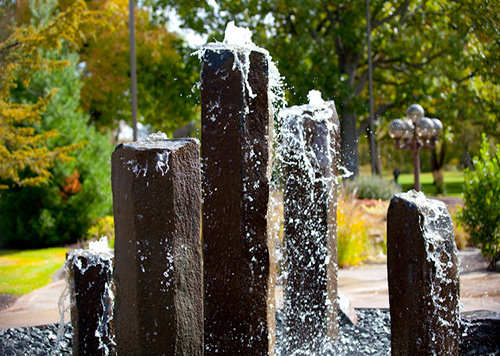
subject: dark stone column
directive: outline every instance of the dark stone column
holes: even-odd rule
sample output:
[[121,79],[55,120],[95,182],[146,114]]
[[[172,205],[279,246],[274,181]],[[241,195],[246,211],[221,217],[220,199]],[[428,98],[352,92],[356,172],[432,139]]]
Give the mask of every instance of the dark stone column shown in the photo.
[[338,336],[337,271],[337,223],[336,219],[337,197],[337,184],[340,138],[339,122],[334,103],[330,102],[317,106],[310,105],[290,108],[283,113],[283,146],[282,159],[283,177],[285,186],[284,199],[285,259],[286,276],[284,292],[285,304],[286,347],[289,355],[297,350],[317,352],[326,341],[335,341]]
[[[272,119],[269,109],[268,92],[268,63],[265,55],[254,51],[246,53],[223,49],[215,50],[206,49],[203,59],[201,94],[202,106],[202,146],[204,203],[203,208],[204,277],[205,291],[204,302],[206,355],[220,354],[233,355],[267,355],[273,352],[275,319],[274,292],[275,265],[274,258],[274,243],[268,229],[269,181],[270,177],[269,152],[271,143]],[[250,66],[248,71],[242,70],[245,65]]]
[[443,203],[428,199],[421,193],[411,192],[393,195],[388,211],[387,236],[388,277],[391,320],[391,333],[392,355],[459,355],[459,328],[460,324],[459,303],[459,280],[457,268],[457,255],[451,218]]
[[201,204],[201,191],[199,153],[199,142],[194,139],[184,139],[168,140],[160,134],[156,134],[143,141],[129,144],[118,145],[112,156],[112,182],[116,239],[115,244],[115,262],[114,277],[117,288],[114,317],[118,355],[203,355],[202,268],[200,232]]
[[112,251],[98,253],[87,250],[73,250],[67,253],[67,259],[66,268],[70,282],[69,286],[71,318],[73,329],[73,355],[77,356],[84,355],[116,355],[114,341],[112,315],[112,272],[113,256]]

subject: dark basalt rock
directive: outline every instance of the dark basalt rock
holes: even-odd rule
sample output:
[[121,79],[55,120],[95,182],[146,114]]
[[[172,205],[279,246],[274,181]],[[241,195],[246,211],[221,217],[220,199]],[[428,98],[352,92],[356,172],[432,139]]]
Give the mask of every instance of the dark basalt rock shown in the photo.
[[[334,103],[330,101],[323,106],[293,107],[283,113],[286,136],[282,144],[284,160],[282,164],[284,185],[284,219],[286,280],[284,287],[284,299],[285,307],[284,320],[288,336],[292,336],[286,346],[290,349],[316,350],[326,340],[333,341],[338,338],[337,305],[337,223],[336,218],[337,200],[337,184],[340,138],[339,122]],[[320,119],[318,112],[328,116]]]
[[[274,243],[268,231],[267,213],[269,202],[269,152],[271,144],[272,120],[269,109],[268,86],[268,63],[264,54],[253,51],[247,56],[243,53],[224,49],[218,50],[206,49],[204,57],[201,77],[203,189],[204,195],[202,229],[204,248],[204,273],[205,293],[204,298],[206,355],[218,354],[239,355],[267,355],[274,344]],[[247,82],[241,68],[235,61],[249,67]],[[248,85],[251,89],[253,96],[249,94]]]
[[409,355],[457,355],[459,351],[459,327],[460,323],[459,304],[459,281],[457,263],[457,250],[455,245],[451,218],[443,203],[426,199],[422,193],[412,192],[393,195],[389,206],[387,224],[387,260],[391,322],[392,356]]
[[118,355],[203,355],[202,272],[200,230],[201,206],[201,182],[198,140],[192,139],[177,139],[173,140],[149,139],[135,143],[119,145],[112,156],[112,183],[116,237],[114,277],[116,285],[116,296],[114,316],[117,350]]
[[[112,301],[106,288],[111,288],[113,259],[111,253],[107,255],[92,254],[87,250],[74,250],[67,253],[68,276],[72,283],[69,291],[71,303],[71,319],[73,327],[73,356],[79,356],[83,355],[108,356],[116,355],[116,351],[113,338],[112,307]],[[96,330],[100,335],[96,335]]]

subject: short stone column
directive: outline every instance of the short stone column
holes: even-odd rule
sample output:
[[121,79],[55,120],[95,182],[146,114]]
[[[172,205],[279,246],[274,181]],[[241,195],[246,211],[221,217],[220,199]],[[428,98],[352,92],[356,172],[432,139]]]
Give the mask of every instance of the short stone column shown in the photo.
[[435,200],[426,199],[423,193],[412,191],[393,195],[388,211],[387,232],[387,247],[389,294],[391,321],[391,334],[392,356],[409,355],[459,355],[460,324],[459,301],[459,279],[457,267],[457,251],[451,218],[443,203]]
[[86,355],[116,355],[114,340],[112,316],[113,290],[112,286],[113,252],[108,249],[97,251],[76,249],[67,253],[67,261],[65,265],[66,272],[68,273],[71,319],[73,330],[73,355],[77,356]]
[[[310,105],[292,107],[282,112],[282,151],[281,156],[284,186],[284,221],[285,263],[286,275],[284,289],[284,318],[286,339],[284,346],[287,355],[297,351],[318,352],[327,341],[336,341],[338,333],[337,275],[338,271],[336,210],[337,206],[337,182],[340,140],[339,122],[334,103],[321,101],[320,95],[315,102],[310,97]],[[313,91],[310,96],[319,95],[319,92]]]
[[204,50],[202,68],[201,100],[202,106],[202,133],[203,191],[204,196],[202,228],[204,248],[204,272],[205,354],[245,355],[254,356],[272,354],[274,345],[275,312],[274,291],[275,274],[274,243],[268,228],[267,214],[269,205],[270,155],[272,128],[272,117],[269,106],[268,87],[269,64],[265,54],[253,49],[235,48],[212,48],[208,46]]
[[116,297],[114,318],[117,349],[118,355],[203,355],[202,270],[200,231],[201,207],[201,183],[199,153],[199,142],[195,139],[180,139],[168,140],[165,134],[152,134],[144,141],[118,145],[112,156],[112,183],[116,239],[114,279],[116,284]]

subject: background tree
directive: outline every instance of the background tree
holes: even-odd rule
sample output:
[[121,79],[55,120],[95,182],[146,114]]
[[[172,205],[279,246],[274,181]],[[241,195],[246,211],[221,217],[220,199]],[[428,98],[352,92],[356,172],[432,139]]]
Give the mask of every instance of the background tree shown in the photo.
[[[479,35],[470,25],[473,21],[480,23],[481,16],[488,17],[488,24],[494,29],[495,23],[490,11],[498,13],[498,1],[466,0],[459,2],[420,0],[402,0],[396,1],[372,0],[370,4],[372,32],[372,52],[374,69],[375,109],[378,131],[383,134],[389,120],[403,116],[408,105],[417,102],[426,108],[430,117],[438,117],[443,120],[448,133],[454,134],[455,142],[460,140],[455,133],[455,125],[473,120],[483,123],[489,118],[498,123],[498,116],[492,117],[492,107],[477,105],[475,113],[461,106],[471,106],[478,97],[472,81],[481,76],[481,82],[489,83],[493,80],[476,68],[488,65],[489,61],[478,61],[478,51],[497,53],[498,30],[487,31],[487,37]],[[198,1],[195,6],[188,0],[153,0],[153,9],[165,7],[175,9],[186,26],[202,33],[221,33],[227,22],[232,20],[241,26],[248,26],[255,32],[254,41],[270,51],[287,83],[289,104],[303,103],[309,89],[320,89],[326,99],[335,99],[341,122],[342,140],[342,162],[351,172],[358,173],[358,137],[365,135],[368,124],[367,60],[365,2],[360,0],[350,1],[299,1],[281,0],[270,2],[254,0],[231,1],[217,0],[218,10],[214,9],[207,1]],[[477,5],[482,9],[479,19],[471,14]],[[378,136],[388,148],[388,140]],[[489,102],[497,109],[499,104]],[[445,149],[454,148],[448,144]],[[490,62],[495,56],[490,54]]]
[[[76,37],[84,36],[97,21],[93,14],[89,12],[83,1],[77,1],[66,11],[61,13],[51,21],[39,27],[28,26],[12,29],[10,35],[4,36],[5,40],[0,43],[0,182],[0,188],[4,189],[14,186],[38,186],[49,181],[51,175],[49,170],[56,162],[70,160],[68,153],[77,148],[78,144],[48,148],[47,141],[59,135],[56,129],[47,130],[43,132],[37,132],[36,127],[40,122],[40,116],[55,93],[50,91],[33,103],[21,103],[10,100],[11,90],[16,88],[20,84],[27,87],[33,72],[44,70],[56,70],[68,65],[67,61],[43,58],[40,49],[62,49],[60,38],[72,43]],[[11,9],[2,13],[11,18]]]
[[[79,56],[71,50],[69,41],[60,41],[60,50],[37,50],[40,60],[47,63],[64,63],[65,67],[48,71],[37,71],[30,73],[30,82],[19,82],[15,88],[11,88],[9,102],[21,107],[29,108],[44,99],[44,110],[38,114],[40,118],[30,127],[35,137],[46,137],[42,145],[47,152],[53,152],[68,147],[72,147],[71,160],[64,162],[55,162],[51,167],[47,167],[47,178],[44,183],[33,186],[22,184],[14,184],[9,180],[1,181],[12,188],[2,192],[0,202],[0,244],[22,248],[52,245],[73,242],[82,237],[95,219],[111,213],[110,177],[110,167],[108,161],[112,151],[109,135],[97,132],[93,126],[86,126],[90,118],[80,110],[81,71],[78,67]],[[58,2],[49,0],[45,2],[31,2],[32,22],[34,31],[51,23],[47,20],[51,18]],[[31,170],[24,170],[17,173],[21,182],[32,175]],[[57,127],[57,134],[47,137],[44,133],[53,132]]]
[[[138,95],[138,115],[139,121],[150,126],[153,131],[160,130],[170,135],[177,127],[199,118],[199,107],[194,90],[199,79],[200,66],[197,59],[190,56],[191,51],[177,35],[167,31],[165,25],[151,21],[149,12],[141,8],[136,8],[136,44]],[[84,86],[82,90],[82,106],[91,116],[91,121],[102,127],[117,127],[118,121],[122,119],[131,123],[130,65],[128,14],[128,0],[92,0],[89,4],[90,8],[105,14],[107,26],[98,30],[95,41],[87,41],[81,50],[84,72]]]

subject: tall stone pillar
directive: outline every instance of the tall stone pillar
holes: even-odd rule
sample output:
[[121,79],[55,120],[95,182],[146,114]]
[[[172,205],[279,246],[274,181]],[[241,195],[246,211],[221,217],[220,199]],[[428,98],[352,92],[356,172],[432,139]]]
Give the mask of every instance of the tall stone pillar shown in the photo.
[[270,154],[272,127],[268,93],[268,80],[269,65],[265,54],[251,49],[209,48],[205,49],[202,59],[202,83],[201,88],[202,120],[203,208],[202,231],[203,239],[204,271],[205,354],[246,355],[252,356],[267,355],[273,353],[275,320],[274,291],[275,266],[274,257],[274,243],[268,229],[267,213],[269,204]]
[[387,232],[387,247],[389,294],[391,321],[391,343],[393,356],[412,355],[458,355],[460,334],[459,291],[459,279],[457,265],[457,251],[451,218],[443,203],[435,200],[426,199],[425,194],[414,191],[393,195],[388,211]]
[[306,352],[317,352],[326,341],[334,341],[338,338],[337,301],[337,275],[338,271],[337,244],[337,223],[336,218],[340,137],[339,122],[334,103],[320,100],[319,103],[289,108],[281,114],[283,118],[282,139],[282,159],[283,178],[285,187],[284,198],[285,261],[286,275],[284,293],[285,332],[286,338],[284,345],[289,355],[298,350]]
[[152,134],[144,141],[118,145],[112,156],[112,183],[116,239],[114,279],[116,284],[116,298],[114,319],[118,355],[203,355],[202,268],[200,232],[201,206],[201,191],[199,151],[199,142],[195,139],[182,139],[168,140],[164,134]]

